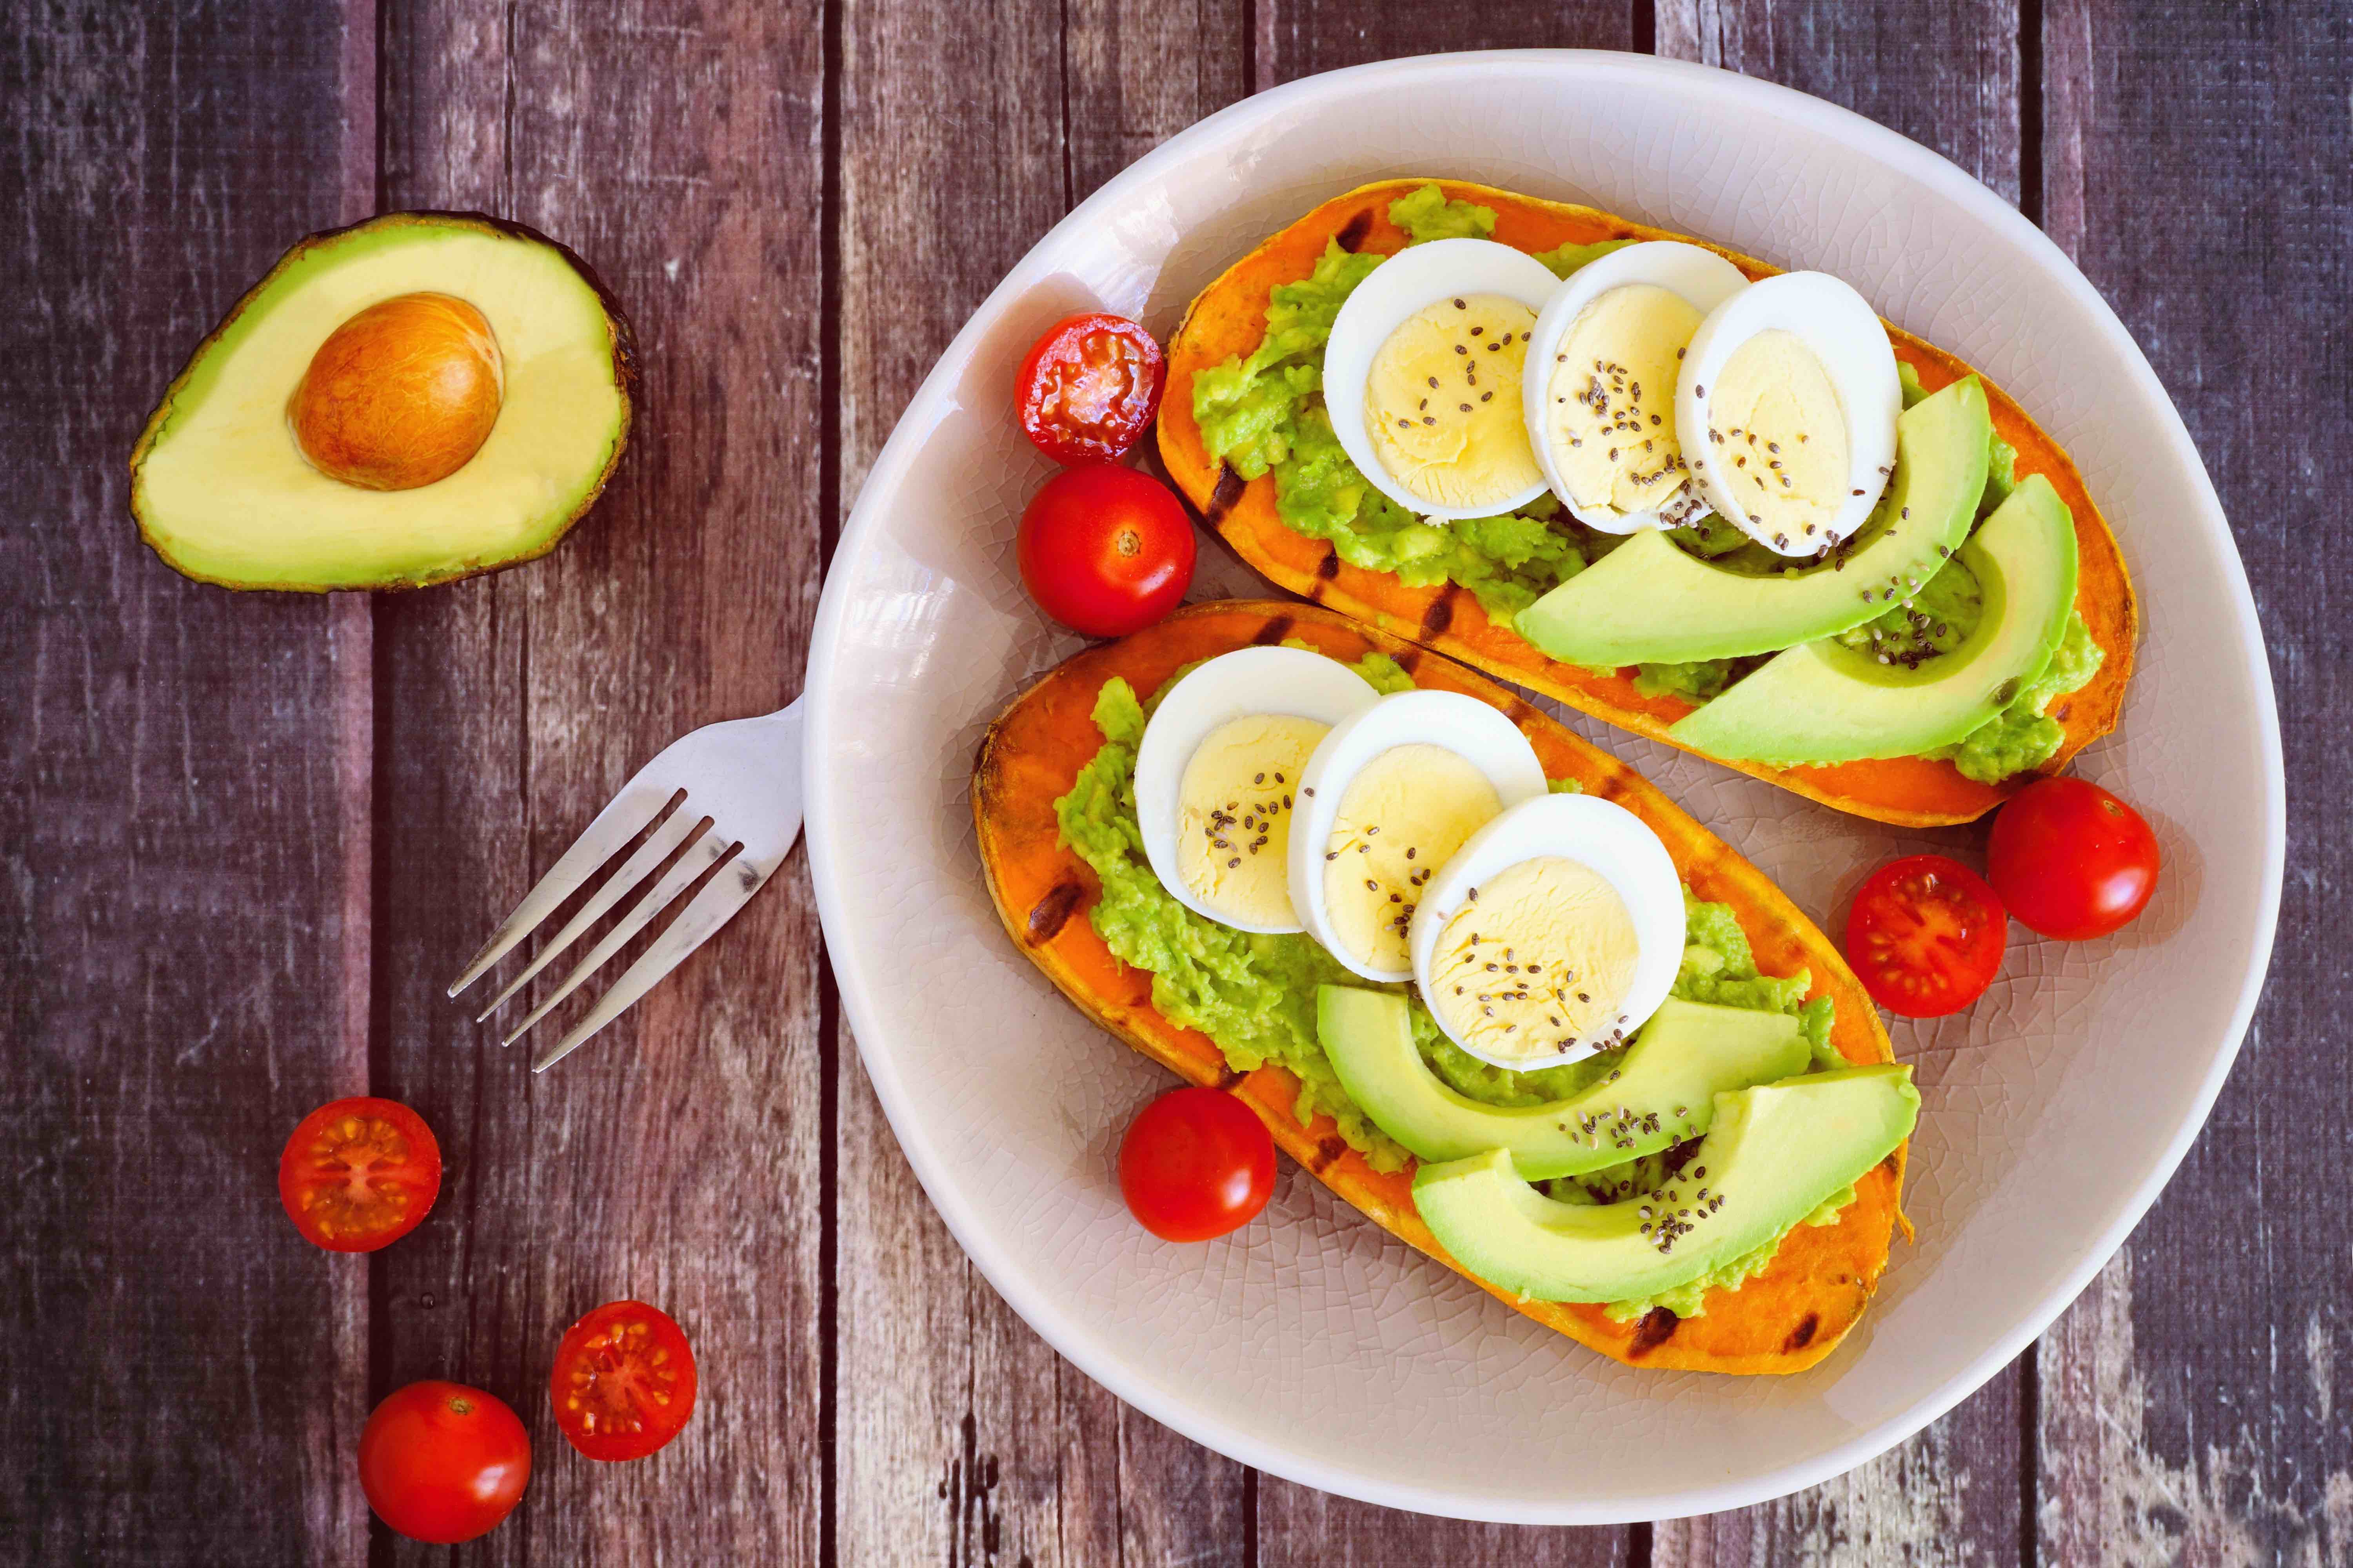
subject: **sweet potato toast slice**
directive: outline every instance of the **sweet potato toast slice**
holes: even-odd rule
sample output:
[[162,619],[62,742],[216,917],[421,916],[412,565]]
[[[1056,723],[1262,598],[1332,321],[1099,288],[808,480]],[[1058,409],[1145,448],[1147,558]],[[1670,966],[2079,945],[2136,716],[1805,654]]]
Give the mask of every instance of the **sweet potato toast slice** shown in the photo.
[[[1694,707],[1677,697],[1642,697],[1625,670],[1605,675],[1551,660],[1514,632],[1490,620],[1473,595],[1451,584],[1423,588],[1341,562],[1330,544],[1288,529],[1277,514],[1272,474],[1250,482],[1208,453],[1192,411],[1195,373],[1255,349],[1263,337],[1269,289],[1307,277],[1330,238],[1350,250],[1395,253],[1407,237],[1387,216],[1390,202],[1435,182],[1447,196],[1494,209],[1496,240],[1529,250],[1622,238],[1696,240],[1589,209],[1461,182],[1403,178],[1364,186],[1324,203],[1239,261],[1196,299],[1170,343],[1168,384],[1157,427],[1161,460],[1181,491],[1250,564],[1279,585],[1655,740],[1675,744],[1667,730]],[[2018,451],[2018,475],[2044,474],[2073,513],[2080,561],[2077,608],[2106,658],[2092,682],[2052,705],[2066,738],[2045,773],[2115,726],[2135,657],[2138,615],[2129,576],[2115,541],[2069,457],[2000,387],[1985,383],[1996,431]],[[1974,820],[2039,774],[2021,775],[1996,787],[1968,779],[1950,763],[1913,757],[1781,769],[1718,758],[1725,764],[1848,813],[1896,825],[1934,826]],[[1973,373],[1962,361],[1890,325],[1894,352],[1932,392]],[[1782,269],[1710,244],[1753,279]]]
[[[1102,743],[1092,716],[1098,691],[1115,676],[1146,698],[1183,665],[1245,646],[1297,639],[1343,661],[1377,650],[1393,656],[1421,687],[1465,692],[1506,711],[1530,739],[1546,772],[1631,810],[1659,835],[1694,894],[1735,908],[1765,973],[1811,971],[1813,993],[1836,999],[1835,1047],[1855,1063],[1892,1061],[1892,1048],[1873,1004],[1830,941],[1763,875],[1636,773],[1476,672],[1326,610],[1297,604],[1240,601],[1189,606],[1154,628],[1081,653],[1043,678],[997,719],[976,756],[972,795],[981,858],[991,896],[1011,940],[1087,1016],[1184,1079],[1236,1093],[1268,1123],[1280,1148],[1395,1236],[1461,1272],[1420,1220],[1411,1196],[1411,1171],[1381,1174],[1346,1145],[1326,1115],[1303,1127],[1293,1117],[1298,1080],[1277,1065],[1237,1075],[1208,1036],[1174,1025],[1151,1005],[1151,976],[1117,960],[1086,918],[1101,890],[1092,870],[1061,842],[1054,807]],[[1858,1182],[1858,1198],[1834,1225],[1792,1230],[1769,1267],[1734,1291],[1710,1291],[1702,1315],[1683,1321],[1664,1309],[1620,1324],[1596,1307],[1525,1300],[1480,1283],[1509,1305],[1613,1359],[1641,1366],[1744,1373],[1794,1373],[1820,1361],[1858,1321],[1886,1263],[1906,1152],[1902,1148]]]

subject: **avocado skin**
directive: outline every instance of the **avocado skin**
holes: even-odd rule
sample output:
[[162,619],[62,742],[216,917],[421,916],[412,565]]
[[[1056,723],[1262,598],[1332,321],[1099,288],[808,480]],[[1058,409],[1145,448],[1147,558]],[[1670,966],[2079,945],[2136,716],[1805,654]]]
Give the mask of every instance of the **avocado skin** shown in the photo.
[[[575,250],[532,226],[477,211],[447,209],[411,209],[378,215],[352,224],[313,232],[293,244],[238,300],[194,349],[156,404],[128,461],[132,480],[127,504],[143,543],[176,573],[194,581],[241,592],[325,593],[345,591],[391,591],[428,587],[500,571],[541,558],[559,544],[598,500],[618,467],[634,424],[639,381],[634,330],[617,300],[599,273]],[[621,398],[621,416],[607,462],[571,513],[544,542],[516,554],[493,561],[463,563],[446,572],[368,584],[335,584],[238,581],[191,570],[174,559],[153,534],[139,510],[137,476],[146,457],[171,416],[174,399],[222,337],[281,273],[315,249],[366,231],[394,226],[429,226],[469,228],[538,245],[556,252],[596,293],[607,324],[616,387]]]

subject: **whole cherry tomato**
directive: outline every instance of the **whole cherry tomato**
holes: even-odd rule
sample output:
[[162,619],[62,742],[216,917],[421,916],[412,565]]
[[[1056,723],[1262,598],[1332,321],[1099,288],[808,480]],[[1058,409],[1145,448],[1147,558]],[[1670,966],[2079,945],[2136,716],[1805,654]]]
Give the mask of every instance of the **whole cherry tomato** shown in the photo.
[[388,1527],[409,1539],[434,1543],[460,1543],[484,1534],[508,1517],[525,1489],[531,1472],[530,1438],[511,1407],[488,1393],[449,1382],[423,1381],[398,1389],[375,1408],[362,1433],[358,1458],[362,1486],[371,1507]]
[[1024,432],[1045,455],[1066,467],[1111,462],[1125,455],[1138,441],[1157,411],[1166,374],[1161,346],[1139,322],[1107,313],[1082,313],[1060,321],[1035,342],[1021,365],[1017,383],[1017,408]]
[[2000,967],[2006,936],[2006,911],[1993,889],[1968,868],[1941,855],[1917,855],[1895,860],[1873,872],[1857,894],[1847,928],[1847,958],[1873,998],[1889,1011],[1910,1017],[1941,1016],[1967,1007],[1984,992]]
[[551,1398],[558,1426],[572,1446],[588,1458],[603,1461],[634,1460],[657,1451],[678,1435],[692,1414],[698,1385],[696,1363],[681,1328],[665,1313],[642,1302],[624,1299],[600,1306],[579,1320],[564,1335],[555,1356],[551,1380]]
[[326,1249],[366,1253],[384,1247],[416,1228],[435,1203],[443,1172],[435,1136],[414,1110],[394,1100],[356,1096],[322,1106],[300,1122],[283,1150],[279,1173],[279,1193],[286,1211],[305,1238]]
[[1190,518],[1168,489],[1145,474],[1123,467],[1106,465],[1069,470],[1051,479],[1031,500],[1021,520],[1017,543],[1018,567],[1029,592],[1046,614],[1072,629],[1099,638],[1126,636],[1159,621],[1177,606],[1190,583],[1196,562],[1196,543]]
[[1140,1113],[1124,1136],[1118,1158],[1122,1191],[1133,1214],[1149,1230],[1164,1239],[1181,1242],[1207,1240],[1236,1229],[1259,1215],[1271,1195],[1274,1178],[1274,1144],[1266,1126],[1250,1108],[1229,1094],[1208,1087],[1190,1087],[1163,1094]]
[[2044,937],[2076,942],[2109,934],[2138,916],[2154,895],[2161,859],[2154,834],[2139,814],[2110,792],[2079,778],[2057,776],[2031,784],[2002,807],[1994,823],[1989,847],[1989,879],[2013,915]]

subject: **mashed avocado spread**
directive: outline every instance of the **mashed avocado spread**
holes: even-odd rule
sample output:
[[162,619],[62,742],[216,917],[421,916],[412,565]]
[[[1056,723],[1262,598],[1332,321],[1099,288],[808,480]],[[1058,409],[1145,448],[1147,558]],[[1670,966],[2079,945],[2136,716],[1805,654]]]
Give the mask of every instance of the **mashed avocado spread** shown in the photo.
[[[1380,1172],[1401,1171],[1409,1157],[1352,1103],[1324,1052],[1315,1027],[1317,985],[1366,985],[1305,934],[1250,934],[1216,923],[1186,908],[1158,882],[1145,856],[1134,796],[1134,762],[1151,708],[1124,680],[1113,678],[1101,689],[1092,715],[1103,742],[1055,807],[1061,839],[1093,869],[1102,888],[1089,921],[1118,959],[1151,973],[1153,1006],[1172,1022],[1207,1034],[1237,1072],[1273,1062],[1293,1072],[1302,1086],[1293,1111],[1303,1125],[1319,1111],[1331,1114],[1345,1140]],[[1820,1067],[1845,1065],[1830,1042],[1835,1005],[1829,996],[1806,1000],[1811,977],[1760,975],[1746,935],[1730,906],[1698,901],[1686,891],[1686,948],[1672,995],[1704,1003],[1797,1016]],[[1416,1044],[1430,1070],[1463,1095],[1499,1107],[1536,1104],[1575,1094],[1607,1075],[1623,1058],[1623,1050],[1533,1071],[1514,1073],[1473,1058],[1445,1038],[1409,986],[1379,987],[1406,995]],[[1778,1241],[1657,1300],[1686,1317],[1711,1283],[1731,1288],[1767,1262]],[[1614,1186],[1644,1173],[1639,1160],[1549,1187],[1568,1201],[1604,1201]],[[1382,694],[1410,689],[1411,679],[1387,655],[1374,653],[1352,667]],[[1835,1199],[1806,1223],[1820,1223],[1841,1205]],[[1647,1303],[1614,1303],[1611,1311],[1648,1310]],[[1577,789],[1574,780],[1555,780],[1555,792]]]
[[[1278,516],[1293,531],[1331,542],[1342,560],[1366,570],[1390,573],[1413,587],[1451,582],[1471,592],[1500,626],[1622,542],[1577,522],[1549,493],[1512,513],[1445,524],[1416,517],[1368,483],[1341,447],[1324,411],[1320,384],[1324,347],[1342,303],[1385,258],[1345,251],[1330,240],[1309,278],[1271,289],[1265,338],[1254,352],[1196,374],[1193,408],[1207,450],[1250,480],[1273,474]],[[2047,762],[2064,741],[2060,723],[2043,716],[2049,702],[2090,682],[2105,657],[2078,615],[2047,670],[2003,712],[1957,744],[1930,753],[1979,782],[1994,783]],[[1388,214],[1412,244],[1457,237],[1492,238],[1497,217],[1492,208],[1447,198],[1431,184],[1391,203]],[[1764,661],[1752,658],[1636,666],[1635,688],[1645,696],[1671,695],[1703,704]],[[1924,659],[1955,646],[1975,626],[1981,603],[1965,569],[1956,561],[1923,585],[1919,595],[1938,605],[1943,632],[1931,631],[1915,650]],[[1733,567],[1783,568],[1736,530],[1711,517],[1671,535],[1683,549]],[[1989,514],[2014,489],[2016,451],[1997,434],[1979,517]],[[1620,240],[1533,253],[1559,278],[1631,241]],[[1900,608],[1844,636],[1851,642],[1914,635]],[[1899,366],[1906,406],[1926,395],[1910,364]]]

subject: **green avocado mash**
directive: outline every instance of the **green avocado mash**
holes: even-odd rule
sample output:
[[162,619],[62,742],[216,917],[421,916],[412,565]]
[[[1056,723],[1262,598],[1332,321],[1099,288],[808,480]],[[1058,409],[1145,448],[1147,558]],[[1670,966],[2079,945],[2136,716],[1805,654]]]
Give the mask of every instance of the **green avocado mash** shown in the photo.
[[[1103,742],[1055,806],[1061,840],[1092,868],[1103,889],[1089,921],[1116,957],[1152,974],[1152,1004],[1166,1018],[1209,1036],[1235,1071],[1248,1072],[1271,1060],[1293,1071],[1302,1085],[1294,1113],[1303,1125],[1319,1111],[1332,1115],[1344,1139],[1380,1172],[1400,1171],[1409,1157],[1352,1103],[1324,1052],[1316,1028],[1316,988],[1323,984],[1367,986],[1305,934],[1245,934],[1189,910],[1159,883],[1145,854],[1134,799],[1134,767],[1149,713],[1159,699],[1141,702],[1125,681],[1115,678],[1101,688],[1092,716]],[[1810,974],[1760,975],[1746,937],[1730,906],[1698,901],[1686,890],[1686,949],[1672,994],[1689,1000],[1798,1016],[1818,1064],[1842,1065],[1830,1041],[1835,1005],[1828,995],[1807,1000]],[[1465,1096],[1499,1108],[1537,1104],[1575,1095],[1607,1075],[1624,1057],[1621,1050],[1529,1072],[1512,1072],[1472,1058],[1446,1039],[1409,986],[1378,986],[1406,995],[1416,1046],[1433,1074]],[[1389,657],[1376,652],[1352,667],[1382,694],[1410,689],[1413,681]],[[1633,1161],[1579,1179],[1599,1193],[1641,1164]],[[1578,790],[1575,780],[1550,781],[1556,794]]]
[[[1511,514],[1444,524],[1416,517],[1372,486],[1346,456],[1324,413],[1321,394],[1322,353],[1342,303],[1385,258],[1349,252],[1329,241],[1310,277],[1270,290],[1267,334],[1257,350],[1197,374],[1192,395],[1206,449],[1249,480],[1273,473],[1279,518],[1296,532],[1330,542],[1342,561],[1422,587],[1450,581],[1473,594],[1491,620],[1508,627],[1517,613],[1612,549],[1620,539],[1579,525],[1549,494]],[[1980,782],[1994,783],[2045,763],[2064,741],[2059,723],[2042,715],[2050,701],[2089,682],[2105,657],[2078,616],[2045,674],[2000,715],[1958,744],[1931,754]],[[1849,644],[1925,659],[1956,646],[1978,622],[1983,606],[1975,581],[1955,562],[1923,584],[1912,605],[1925,622],[1900,606],[1841,637]],[[1388,214],[1414,245],[1444,238],[1492,238],[1497,219],[1493,208],[1447,198],[1431,184],[1391,203]],[[1637,691],[1705,703],[1763,661],[1751,658],[1636,666]],[[1775,570],[1785,564],[1713,516],[1670,535],[1682,549],[1741,569]],[[1996,434],[1979,517],[1991,512],[2015,489],[2017,451]],[[1533,254],[1560,278],[1629,241],[1618,240]],[[1905,406],[1926,395],[1912,365],[1898,363]]]

